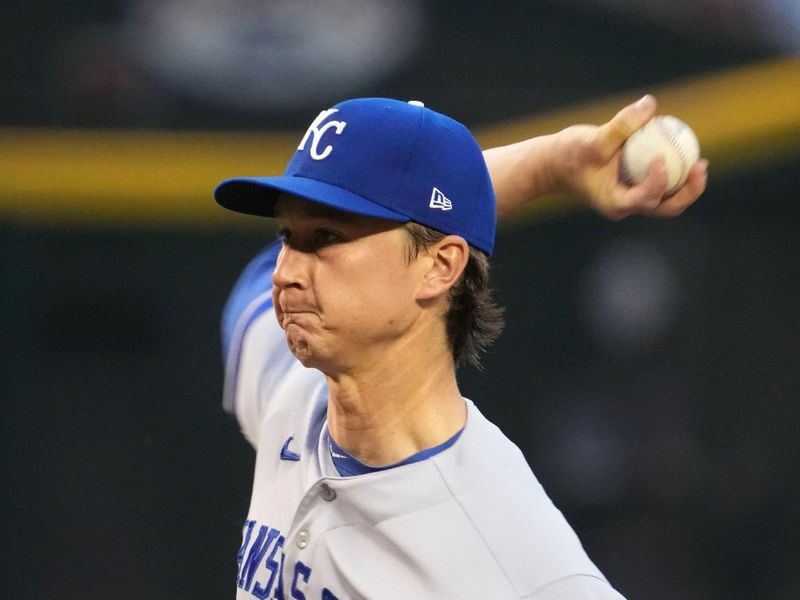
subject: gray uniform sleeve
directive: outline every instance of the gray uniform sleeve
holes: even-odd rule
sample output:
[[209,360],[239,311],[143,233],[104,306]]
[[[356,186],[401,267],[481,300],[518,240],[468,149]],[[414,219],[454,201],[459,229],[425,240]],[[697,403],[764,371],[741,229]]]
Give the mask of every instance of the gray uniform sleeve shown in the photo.
[[281,401],[312,393],[323,379],[319,372],[302,368],[289,351],[283,333],[276,320],[272,303],[271,277],[281,244],[276,241],[258,254],[245,268],[231,293],[224,309],[221,327],[225,374],[223,406],[226,411],[235,415],[244,436],[254,447],[258,449],[260,424],[269,411],[278,408]]
[[592,575],[573,575],[549,583],[529,595],[524,596],[525,600],[625,600],[625,598],[603,579]]

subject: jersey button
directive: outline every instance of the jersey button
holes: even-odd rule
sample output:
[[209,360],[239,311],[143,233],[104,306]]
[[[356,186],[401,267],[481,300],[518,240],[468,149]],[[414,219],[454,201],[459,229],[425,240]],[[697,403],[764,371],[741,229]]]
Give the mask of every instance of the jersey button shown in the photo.
[[320,495],[322,499],[329,502],[333,501],[336,497],[336,491],[327,484],[323,483],[320,487]]
[[309,541],[309,534],[306,530],[302,530],[297,534],[296,543],[297,547],[304,550],[307,546]]

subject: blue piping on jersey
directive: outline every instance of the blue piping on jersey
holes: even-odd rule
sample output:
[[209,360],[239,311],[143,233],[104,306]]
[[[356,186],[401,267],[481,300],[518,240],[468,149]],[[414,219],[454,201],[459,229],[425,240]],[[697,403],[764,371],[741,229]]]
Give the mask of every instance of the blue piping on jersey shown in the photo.
[[256,318],[272,307],[271,278],[281,247],[281,240],[275,240],[251,260],[243,270],[232,290],[224,307],[221,322],[221,340],[226,374],[223,395],[223,408],[231,414],[235,414],[235,395],[237,384],[242,341],[247,330]]
[[235,331],[240,322],[242,317],[255,298],[272,288],[271,279],[281,247],[281,240],[275,240],[257,254],[243,269],[229,295],[222,313],[220,328],[223,356],[223,362],[227,363],[229,354]]
[[244,336],[252,323],[265,312],[272,308],[273,303],[271,290],[257,297],[243,313],[232,338],[226,367],[225,384],[223,394],[223,409],[230,414],[236,414],[235,408],[235,402],[241,356],[241,349]]

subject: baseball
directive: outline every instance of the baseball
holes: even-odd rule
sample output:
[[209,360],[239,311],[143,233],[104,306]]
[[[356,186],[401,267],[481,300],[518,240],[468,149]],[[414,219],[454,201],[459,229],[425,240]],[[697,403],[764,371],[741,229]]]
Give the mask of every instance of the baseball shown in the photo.
[[645,178],[649,164],[655,156],[662,155],[665,161],[668,177],[666,196],[673,194],[681,187],[686,180],[691,167],[700,157],[699,143],[695,134],[687,124],[673,116],[665,115],[654,117],[626,141],[622,149],[621,168],[621,179],[630,185],[638,184]]

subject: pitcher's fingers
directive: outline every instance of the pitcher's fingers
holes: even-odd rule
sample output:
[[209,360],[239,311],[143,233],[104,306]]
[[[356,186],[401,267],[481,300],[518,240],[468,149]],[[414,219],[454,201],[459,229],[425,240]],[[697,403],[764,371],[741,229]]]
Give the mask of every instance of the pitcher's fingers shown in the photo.
[[608,156],[616,152],[631,135],[651,119],[655,114],[657,104],[654,96],[648,94],[636,102],[623,108],[609,121],[600,127],[600,138],[603,152]]
[[651,213],[653,216],[666,217],[675,217],[681,214],[696,201],[706,188],[707,182],[707,178],[708,160],[702,159],[696,162],[692,167],[689,173],[686,183],[673,195],[663,200]]
[[638,184],[628,188],[623,193],[619,202],[619,208],[623,216],[642,213],[648,214],[655,210],[659,205],[667,188],[667,172],[664,159],[660,156],[655,156],[650,163],[646,177]]

